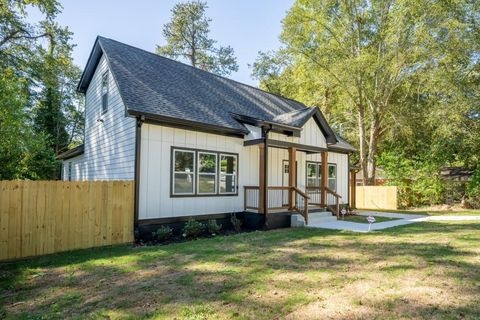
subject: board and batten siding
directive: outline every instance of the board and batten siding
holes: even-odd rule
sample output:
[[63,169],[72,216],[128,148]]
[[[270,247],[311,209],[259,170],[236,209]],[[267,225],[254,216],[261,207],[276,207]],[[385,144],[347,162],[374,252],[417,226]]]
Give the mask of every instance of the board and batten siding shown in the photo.
[[296,137],[288,136],[278,133],[272,132],[269,133],[269,138],[273,140],[277,140],[307,145],[319,147],[326,148],[327,146],[326,140],[319,127],[313,118],[310,118],[305,124],[302,128],[300,135],[300,137]]
[[[83,156],[84,162],[80,165],[82,172],[74,180],[133,180],[135,164],[135,130],[136,122],[134,118],[126,117],[125,107],[121,98],[113,76],[109,72],[108,111],[102,115],[102,106],[101,83],[103,74],[108,71],[108,64],[106,58],[102,56],[85,95],[85,151]],[[64,173],[68,171],[68,159],[63,162],[64,166]],[[64,176],[64,180],[68,179],[68,174]]]
[[[258,185],[259,177],[259,155],[258,146],[243,147],[244,139],[187,130],[148,124],[143,124],[142,129],[141,141],[139,219],[147,219],[188,216],[220,213],[237,212],[243,211],[244,192],[243,185]],[[238,153],[238,195],[221,196],[181,197],[170,197],[171,161],[171,146],[222,152]]]
[[[244,192],[243,187],[247,185],[252,186],[259,186],[259,150],[258,145],[244,147],[244,139],[149,124],[144,124],[142,128],[140,166],[139,220],[200,215],[243,211]],[[171,151],[172,147],[235,153],[238,154],[238,195],[231,196],[171,197]],[[283,175],[283,160],[288,160],[288,153],[287,149],[269,148],[268,153],[268,186],[284,186]],[[342,197],[342,203],[348,202],[348,155],[339,153],[329,152],[329,163],[337,163],[337,191]],[[306,180],[306,161],[321,161],[321,154],[307,154],[298,150],[296,156],[298,166],[297,177],[297,185],[301,190],[305,190]],[[324,140],[323,136],[319,139],[315,138],[316,142]],[[305,129],[302,133],[309,132]]]
[[85,169],[84,171],[85,162],[84,155],[80,155],[63,161],[62,176],[62,180],[68,181],[69,179],[69,163],[71,163],[71,181],[85,180]]
[[[332,164],[336,164],[337,168],[337,193],[341,196],[340,203],[344,204],[349,202],[349,193],[348,189],[349,183],[349,159],[347,154],[341,153],[332,152],[328,152],[328,163]],[[321,154],[307,154],[305,163],[307,161],[321,162]],[[303,169],[305,176],[306,169]]]

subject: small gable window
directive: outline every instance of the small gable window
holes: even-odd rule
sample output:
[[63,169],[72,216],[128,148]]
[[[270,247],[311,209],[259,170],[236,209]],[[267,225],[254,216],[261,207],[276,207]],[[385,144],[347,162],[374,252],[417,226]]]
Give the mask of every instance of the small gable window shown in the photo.
[[108,110],[108,95],[109,87],[108,83],[109,79],[108,75],[108,71],[102,75],[101,89],[102,101],[102,114],[106,113]]

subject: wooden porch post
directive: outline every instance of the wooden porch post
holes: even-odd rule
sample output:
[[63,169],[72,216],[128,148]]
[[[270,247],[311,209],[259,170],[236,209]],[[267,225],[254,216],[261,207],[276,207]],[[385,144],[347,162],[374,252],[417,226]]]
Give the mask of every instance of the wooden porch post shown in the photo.
[[326,151],[322,152],[321,160],[322,164],[321,181],[321,205],[322,207],[326,207],[327,203],[327,196],[326,189],[325,189],[328,185],[328,153],[329,152]]
[[[289,147],[289,183],[289,187],[291,187],[297,186],[296,176],[296,148],[294,147]],[[293,210],[295,206],[295,194],[291,188],[289,188],[288,195],[289,193],[289,210]]]
[[356,171],[354,170],[350,170],[350,207],[353,209],[357,208],[356,207]]
[[265,213],[265,197],[266,191],[265,193],[266,188],[265,181],[266,170],[265,155],[265,144],[261,143],[263,144],[259,144],[259,195],[258,212],[261,213]]

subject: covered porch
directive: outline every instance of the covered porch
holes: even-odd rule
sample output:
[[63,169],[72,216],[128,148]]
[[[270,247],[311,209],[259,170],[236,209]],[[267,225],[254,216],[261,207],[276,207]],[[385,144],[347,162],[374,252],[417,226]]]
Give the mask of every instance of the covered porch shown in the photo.
[[[266,138],[244,141],[245,146],[258,148],[259,173],[258,185],[244,185],[244,211],[252,212],[269,216],[288,213],[299,213],[308,225],[309,212],[328,209],[338,217],[341,204],[348,202],[348,198],[342,201],[342,196],[330,187],[328,179],[329,175],[329,165],[320,165],[329,163],[329,154],[327,148],[300,144],[287,141],[282,141]],[[318,164],[317,168],[309,166],[309,164]],[[314,172],[314,179],[310,177]]]

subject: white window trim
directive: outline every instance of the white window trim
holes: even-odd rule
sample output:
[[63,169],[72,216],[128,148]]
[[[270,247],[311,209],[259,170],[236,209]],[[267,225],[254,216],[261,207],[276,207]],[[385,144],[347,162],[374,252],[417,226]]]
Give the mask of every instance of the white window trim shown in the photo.
[[[238,159],[237,155],[231,154],[220,153],[219,170],[219,180],[218,193],[223,195],[236,194],[237,194],[238,190],[237,191],[238,185]],[[226,177],[227,176],[234,176],[235,178],[234,191],[232,192],[221,192],[220,186],[220,182],[222,175]],[[221,170],[221,162],[222,156],[231,157],[235,158],[235,168],[234,173],[222,173]]]
[[[192,150],[183,149],[179,148],[180,149],[173,149],[173,156],[172,173],[173,177],[172,178],[172,194],[175,195],[195,195],[196,177],[196,152]],[[176,157],[176,153],[177,151],[181,152],[192,153],[193,155],[193,165],[192,172],[182,171],[176,171],[175,169]],[[193,180],[192,183],[192,192],[186,193],[182,193],[178,192],[178,194],[175,189],[175,174],[178,174],[176,173],[183,174],[191,174]]]
[[[334,163],[329,163],[328,165],[327,174],[328,172],[327,180],[327,184],[330,189],[330,180],[334,180],[335,182],[335,189],[334,187],[333,191],[337,192],[337,165]],[[334,167],[335,169],[335,175],[332,179],[330,176],[330,167]]]
[[[219,167],[218,158],[218,154],[216,153],[205,151],[197,151],[197,162],[196,181],[197,183],[196,187],[197,193],[199,195],[216,195],[217,193],[219,181],[218,176]],[[204,173],[200,172],[200,154],[204,154],[213,155],[215,156],[215,172],[213,173]],[[215,185],[214,186],[214,192],[201,192],[200,189],[200,178],[199,180],[200,175],[209,176],[214,176]]]
[[[318,184],[319,185],[314,187],[319,187],[322,185],[321,180],[322,168],[322,164],[321,162],[311,161],[307,161],[306,164],[307,168],[306,177],[306,182],[308,186],[308,180],[311,179],[315,179],[315,180]],[[316,169],[316,176],[314,177],[308,177],[308,167],[309,163],[311,166],[311,164],[315,165]]]
[[[109,87],[110,87],[109,83],[110,79],[109,78],[109,74],[108,70],[102,74],[101,79],[101,113],[102,115],[108,112],[109,108]],[[105,109],[103,103],[104,95],[108,96],[107,97],[106,100],[107,100],[106,104]],[[104,80],[106,77],[106,91],[104,94]]]

